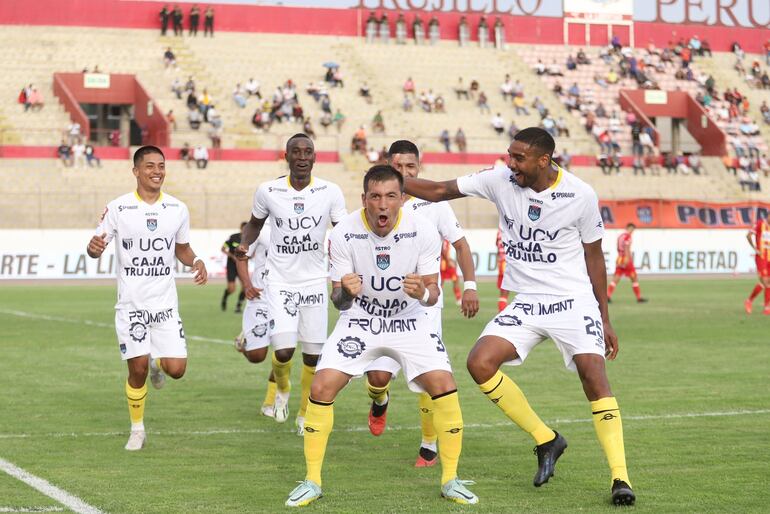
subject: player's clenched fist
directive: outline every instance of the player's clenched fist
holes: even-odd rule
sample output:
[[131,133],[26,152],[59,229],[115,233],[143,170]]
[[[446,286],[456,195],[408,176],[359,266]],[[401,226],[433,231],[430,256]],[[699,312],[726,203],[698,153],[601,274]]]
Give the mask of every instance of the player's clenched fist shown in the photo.
[[104,233],[100,235],[94,235],[89,242],[87,248],[87,252],[90,257],[95,258],[99,258],[105,249],[106,249],[107,243],[105,239],[108,234]]
[[405,293],[409,296],[416,299],[421,300],[425,292],[425,287],[421,276],[416,274],[407,274],[403,281],[403,288]]
[[351,297],[357,297],[360,292],[362,288],[362,283],[361,278],[358,274],[350,273],[343,276],[340,281],[342,289]]
[[244,245],[245,244],[240,244],[233,252],[234,255],[236,259],[241,260],[248,260],[247,251],[248,253],[248,246]]

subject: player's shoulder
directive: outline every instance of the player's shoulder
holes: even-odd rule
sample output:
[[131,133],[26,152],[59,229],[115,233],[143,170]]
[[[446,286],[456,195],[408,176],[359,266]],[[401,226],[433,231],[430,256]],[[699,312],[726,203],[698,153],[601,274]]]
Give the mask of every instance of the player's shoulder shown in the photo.
[[403,232],[416,231],[426,231],[432,234],[437,230],[433,221],[423,213],[419,211],[415,211],[408,209],[402,209],[401,220],[398,227],[398,231]]
[[562,183],[566,186],[571,188],[583,194],[596,195],[595,191],[592,186],[582,179],[573,173],[562,169]]
[[177,211],[182,212],[187,210],[187,205],[182,201],[176,197],[170,194],[164,192],[160,202],[161,209],[166,212],[173,212]]
[[552,190],[550,195],[552,200],[577,200],[580,202],[595,202],[599,198],[592,186],[572,173],[565,170],[561,170],[562,177],[559,185]]
[[257,187],[257,191],[260,191],[266,193],[273,193],[288,192],[289,189],[287,177],[288,176],[285,175],[263,182]]
[[347,214],[341,218],[331,230],[330,234],[338,235],[347,233],[353,231],[359,233],[366,233],[366,228],[363,223],[362,218],[362,209],[359,209]]

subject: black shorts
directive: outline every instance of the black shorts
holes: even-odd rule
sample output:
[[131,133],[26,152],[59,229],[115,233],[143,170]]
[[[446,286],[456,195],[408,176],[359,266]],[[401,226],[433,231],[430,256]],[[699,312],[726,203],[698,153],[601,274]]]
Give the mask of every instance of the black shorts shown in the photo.
[[236,263],[232,258],[228,258],[227,262],[226,269],[227,282],[234,282],[237,277],[237,272]]

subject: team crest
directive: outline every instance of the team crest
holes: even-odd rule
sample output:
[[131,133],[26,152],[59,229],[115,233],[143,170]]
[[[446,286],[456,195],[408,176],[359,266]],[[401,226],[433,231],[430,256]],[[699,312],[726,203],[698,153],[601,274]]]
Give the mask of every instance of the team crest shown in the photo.
[[377,266],[382,270],[384,270],[388,268],[390,264],[390,255],[385,253],[379,253],[381,254],[377,254],[376,259]]
[[129,330],[129,334],[134,341],[139,343],[143,342],[147,334],[147,330],[146,326],[142,323],[138,322],[131,323]]
[[132,238],[126,238],[122,239],[122,245],[125,250],[129,250],[133,247],[133,242]]
[[541,214],[541,207],[534,205],[529,205],[528,216],[530,220],[535,221],[539,219]]
[[122,343],[120,343],[119,346],[120,351],[122,354],[126,354],[127,350],[127,348],[126,344]]
[[298,308],[297,305],[290,296],[287,296],[284,301],[284,305],[283,306],[286,313],[293,317],[297,315]]
[[149,218],[146,220],[147,228],[151,231],[155,231],[157,228],[157,218]]
[[356,337],[348,336],[339,341],[337,345],[339,353],[348,358],[354,359],[363,353],[366,348],[365,343]]
[[637,216],[640,222],[645,224],[649,224],[653,222],[653,217],[652,208],[648,206],[638,206],[637,209]]
[[302,202],[295,202],[294,205],[294,212],[297,214],[302,214],[304,211],[304,203]]
[[252,330],[253,335],[257,337],[263,337],[266,335],[268,328],[268,323],[261,323],[256,325],[255,325]]
[[276,227],[278,228],[282,227],[283,223],[283,221],[281,218],[277,217],[275,219]]
[[500,315],[495,318],[494,322],[501,326],[521,326],[522,322],[517,316],[513,315]]

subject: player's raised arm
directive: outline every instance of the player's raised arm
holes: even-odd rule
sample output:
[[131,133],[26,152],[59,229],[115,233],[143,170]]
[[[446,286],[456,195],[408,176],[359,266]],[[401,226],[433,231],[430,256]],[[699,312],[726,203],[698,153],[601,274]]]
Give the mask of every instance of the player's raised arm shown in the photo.
[[241,237],[241,242],[234,252],[236,259],[243,260],[248,259],[247,255],[249,246],[258,238],[266,219],[267,218],[257,218],[252,214],[248,223],[243,227]]
[[405,177],[404,184],[404,193],[433,202],[445,201],[460,198],[466,196],[459,191],[456,179],[440,182],[416,178]]
[[360,293],[362,286],[361,277],[357,274],[353,273],[349,273],[340,278],[340,282],[334,281],[332,283],[333,289],[331,295],[331,299],[336,308],[341,311],[348,310],[352,305],[354,299]]
[[183,264],[191,268],[193,273],[194,281],[197,285],[204,285],[207,281],[207,271],[202,259],[196,256],[191,248],[189,243],[177,243],[175,246],[175,254],[178,260]]
[[601,239],[588,243],[583,243],[587,273],[591,282],[594,295],[597,299],[602,320],[604,337],[606,346],[606,356],[609,360],[613,360],[616,356],[618,352],[618,339],[611,325],[608,311],[607,290],[607,274],[605,262],[601,244]]

